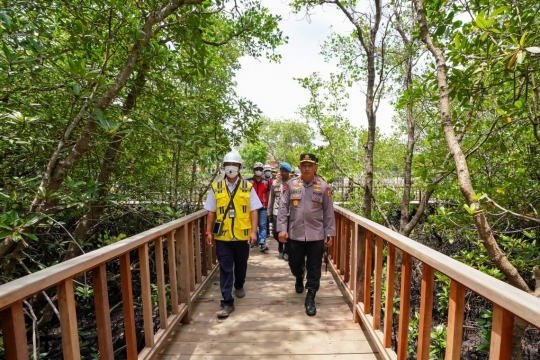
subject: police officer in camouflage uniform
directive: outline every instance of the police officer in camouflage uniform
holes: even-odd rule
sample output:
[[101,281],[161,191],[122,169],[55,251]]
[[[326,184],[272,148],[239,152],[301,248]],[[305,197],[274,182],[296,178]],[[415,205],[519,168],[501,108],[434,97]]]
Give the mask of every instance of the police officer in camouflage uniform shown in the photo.
[[[305,287],[307,291],[305,302],[306,314],[313,317],[316,313],[315,296],[320,284],[322,261],[325,246],[331,246],[336,232],[333,204],[330,187],[327,183],[316,177],[317,165],[317,157],[313,154],[301,154],[299,166],[301,171],[300,176],[292,179],[286,184],[281,197],[277,221],[277,229],[280,242],[287,243],[289,254],[289,266],[292,273],[296,278],[295,288],[297,293],[302,293],[304,289],[304,273],[307,272]],[[290,213],[289,226],[287,229],[287,217]]]

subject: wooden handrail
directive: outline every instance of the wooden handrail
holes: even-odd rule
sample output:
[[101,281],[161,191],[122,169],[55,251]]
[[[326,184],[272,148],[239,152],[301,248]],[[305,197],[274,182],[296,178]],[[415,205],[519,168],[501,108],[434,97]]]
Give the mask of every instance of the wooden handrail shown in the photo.
[[[205,243],[200,229],[204,227],[207,211],[203,210],[192,214],[59,264],[0,286],[0,314],[6,359],[28,359],[28,350],[24,317],[23,301],[36,294],[56,286],[64,357],[68,359],[80,359],[80,353],[73,279],[77,275],[91,271],[100,359],[114,359],[106,266],[108,262],[119,259],[127,359],[149,359],[160,347],[168,335],[179,321],[189,324],[192,299],[196,297],[217,268],[215,257],[206,255],[212,253]],[[138,250],[139,258],[145,344],[145,348],[138,354],[133,301],[134,297],[131,281],[130,251]],[[153,314],[156,304],[152,303],[152,276],[149,265],[151,261],[149,249],[149,245],[154,245],[156,273],[157,303],[160,321],[160,329],[154,334]],[[165,270],[164,241],[167,243],[170,296],[170,305],[167,304],[167,298]]]
[[79,274],[95,267],[101,264],[117,258],[121,255],[138,248],[146,243],[177,229],[186,224],[206,215],[207,210],[202,210],[197,212],[176,220],[151,229],[123,240],[77,257],[8,283],[0,285],[0,311],[8,307],[15,302],[29,297],[44,290],[52,287],[68,278],[72,278]]
[[[119,259],[127,355],[129,359],[150,359],[179,321],[189,324],[192,301],[216,269],[215,248],[206,247],[202,233],[207,212],[203,210],[157,227],[84,255],[0,286],[0,314],[7,359],[28,359],[28,351],[22,302],[33,295],[56,286],[65,355],[76,360],[80,356],[73,284],[73,277],[85,272],[92,272],[99,349],[102,359],[113,359],[110,314],[105,263]],[[511,350],[511,330],[516,316],[540,329],[540,300],[505,283],[336,205],[337,238],[330,250],[332,271],[337,275],[353,305],[353,319],[357,322],[362,321],[384,359],[405,359],[407,355],[408,324],[410,309],[410,282],[413,258],[422,263],[422,284],[420,304],[420,325],[418,358],[425,359],[429,358],[429,339],[435,270],[451,278],[446,359],[460,359],[465,291],[469,289],[494,304],[490,359],[505,359]],[[130,251],[138,250],[139,258],[146,348],[137,354],[131,280]],[[151,293],[151,281],[149,247],[152,243],[155,248],[160,329],[154,334]],[[401,283],[398,349],[395,353],[390,346],[393,325],[394,295],[393,290],[395,280]],[[167,310],[163,241],[167,243],[170,296],[170,317]],[[383,274],[383,252],[385,244],[387,249],[386,300],[382,304]],[[402,251],[401,279],[394,279],[397,249]],[[384,307],[384,326],[381,331],[381,312]]]
[[[434,271],[441,273],[451,278],[448,315],[446,359],[459,359],[461,355],[465,294],[467,289],[479,295],[494,305],[490,355],[490,359],[506,359],[511,351],[513,321],[516,316],[533,326],[540,329],[540,299],[479,271],[370,220],[366,219],[338,206],[335,206],[337,233],[335,244],[331,249],[331,267],[343,286],[346,294],[353,303],[353,318],[355,322],[362,321],[383,358],[388,359],[407,359],[408,326],[410,315],[410,294],[412,258],[422,263],[422,285],[420,303],[420,317],[417,359],[429,359],[429,353],[434,283]],[[396,255],[396,248],[402,251],[401,274],[400,285],[400,309],[397,351],[391,349],[394,303],[394,278]],[[386,285],[386,294],[384,328],[380,331],[381,294]],[[386,284],[382,279],[382,250],[385,243],[387,248],[387,261]],[[347,279],[343,274],[349,273],[348,269],[343,270],[343,259],[351,259],[350,263],[344,265],[350,267],[351,278]],[[352,226],[351,232],[344,227]],[[343,254],[348,251],[351,257]],[[350,235],[352,243],[347,242]]]

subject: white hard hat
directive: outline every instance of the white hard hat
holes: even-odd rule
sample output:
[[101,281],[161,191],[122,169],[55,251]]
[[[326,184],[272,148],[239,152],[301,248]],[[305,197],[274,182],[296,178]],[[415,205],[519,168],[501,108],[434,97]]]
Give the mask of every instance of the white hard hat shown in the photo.
[[264,165],[263,170],[266,171],[268,170],[269,172],[271,170],[271,166],[269,165]]
[[256,162],[253,167],[254,169],[259,168],[263,168],[263,164],[260,162]]
[[223,163],[236,163],[240,165],[242,165],[242,160],[241,156],[238,152],[238,151],[233,150],[225,155],[223,161]]

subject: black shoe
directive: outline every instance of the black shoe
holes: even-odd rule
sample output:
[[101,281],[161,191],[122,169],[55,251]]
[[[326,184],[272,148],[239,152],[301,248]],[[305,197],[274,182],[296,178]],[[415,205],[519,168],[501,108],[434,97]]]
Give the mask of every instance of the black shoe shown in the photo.
[[265,244],[260,244],[260,252],[267,252],[269,249],[267,245]]
[[316,311],[315,300],[316,291],[309,289],[308,289],[305,301],[306,314],[309,316],[313,316],[316,315]]
[[295,288],[296,292],[300,294],[301,292],[302,294],[304,290],[303,277],[297,277],[296,279]]

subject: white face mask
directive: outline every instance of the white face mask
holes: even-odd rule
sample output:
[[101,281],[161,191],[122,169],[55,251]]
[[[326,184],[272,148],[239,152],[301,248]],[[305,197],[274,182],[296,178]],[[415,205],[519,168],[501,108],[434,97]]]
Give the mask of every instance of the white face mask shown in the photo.
[[253,173],[257,176],[261,176],[262,175],[262,171],[258,170],[257,170]]
[[238,174],[238,167],[237,167],[233,165],[229,165],[224,167],[225,173],[227,177],[232,178],[236,177]]
[[267,178],[271,177],[271,172],[269,171],[265,171],[265,177],[267,177]]

